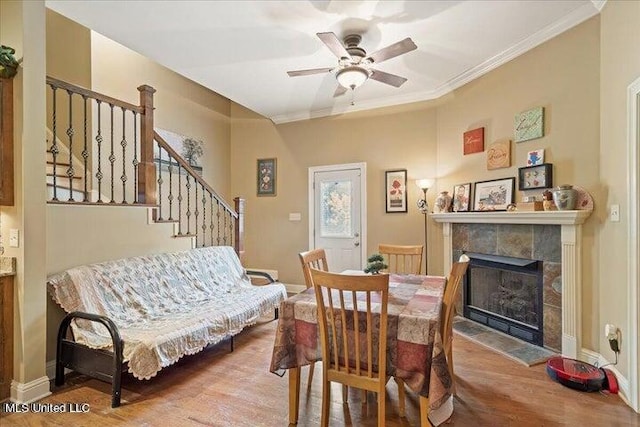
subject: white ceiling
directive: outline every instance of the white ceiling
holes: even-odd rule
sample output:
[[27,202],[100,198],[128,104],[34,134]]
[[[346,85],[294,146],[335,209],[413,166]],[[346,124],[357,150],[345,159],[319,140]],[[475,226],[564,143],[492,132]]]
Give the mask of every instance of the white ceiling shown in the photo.
[[[598,13],[604,4],[603,0],[465,1],[181,1],[124,1],[46,0],[48,7],[132,49],[238,103],[278,123],[436,98],[474,79]],[[370,80],[353,92],[337,98],[332,97],[337,85],[334,73],[289,78],[286,71],[337,66],[337,59],[317,37],[315,33],[333,31],[340,38],[352,33],[362,34],[361,46],[369,53],[410,36],[418,46],[416,50],[376,65],[377,69],[409,78],[404,85],[398,88]]]

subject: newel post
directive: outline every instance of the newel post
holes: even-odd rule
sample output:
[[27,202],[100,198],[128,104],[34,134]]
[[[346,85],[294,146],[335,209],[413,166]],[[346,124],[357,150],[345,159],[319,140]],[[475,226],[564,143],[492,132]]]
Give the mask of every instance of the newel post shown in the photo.
[[156,191],[156,169],[153,151],[154,137],[153,96],[155,89],[148,85],[143,85],[138,88],[140,95],[140,105],[144,110],[141,115],[140,120],[140,133],[141,137],[140,148],[140,162],[138,166],[138,203],[153,204],[157,202]]
[[238,217],[235,223],[235,231],[234,247],[237,254],[242,263],[244,260],[244,218],[245,206],[246,200],[239,197],[234,198],[235,205],[235,209],[238,215]]

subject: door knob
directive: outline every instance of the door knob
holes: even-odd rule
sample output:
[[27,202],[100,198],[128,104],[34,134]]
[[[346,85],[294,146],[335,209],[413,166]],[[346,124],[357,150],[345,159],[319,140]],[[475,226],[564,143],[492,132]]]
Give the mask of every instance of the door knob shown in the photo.
[[354,245],[356,247],[357,247],[361,244],[359,242],[355,242]]
[[354,237],[359,237],[359,233],[357,231],[355,234],[354,232]]

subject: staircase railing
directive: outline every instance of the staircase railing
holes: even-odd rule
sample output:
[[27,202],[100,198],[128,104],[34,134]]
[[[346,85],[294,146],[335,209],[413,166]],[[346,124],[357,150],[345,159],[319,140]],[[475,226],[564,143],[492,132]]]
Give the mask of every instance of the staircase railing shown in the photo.
[[[195,237],[195,247],[204,246],[230,245],[236,240],[235,231],[240,209],[229,206],[186,160],[175,151],[159,134],[154,132],[154,138],[157,145],[157,168],[158,207],[154,212],[154,220],[158,222],[175,222],[177,229],[176,237]],[[236,204],[241,201],[236,198]]]
[[156,90],[146,84],[139,87],[140,105],[136,105],[48,76],[46,82],[50,89],[48,100],[50,113],[47,119],[52,135],[46,146],[50,154],[47,186],[51,189],[49,203],[83,205],[124,206],[145,206],[154,208],[153,218],[157,222],[176,222],[176,237],[193,237],[197,246],[233,245],[240,256],[244,252],[243,243],[244,227],[243,223],[244,199],[235,198],[235,209],[225,202],[199,174],[154,131],[153,96]]

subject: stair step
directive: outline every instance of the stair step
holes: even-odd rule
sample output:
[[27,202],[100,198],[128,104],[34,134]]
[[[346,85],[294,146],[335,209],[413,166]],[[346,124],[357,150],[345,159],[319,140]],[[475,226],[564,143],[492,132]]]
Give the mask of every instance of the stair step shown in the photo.
[[[153,204],[131,203],[123,204],[119,202],[113,203],[108,202],[110,201],[96,202],[82,202],[81,198],[74,201],[61,200],[54,201],[50,200],[46,203],[51,204],[57,204],[78,205],[82,205],[119,207],[135,207],[152,208],[156,208],[159,206],[157,204]],[[66,197],[59,197],[59,199],[66,199]]]
[[161,220],[156,219],[152,220],[156,223],[177,223],[180,221],[176,220],[171,220],[165,219]]
[[184,233],[186,234],[179,234],[173,235],[174,238],[178,238],[191,237],[191,238],[196,237],[196,234]]

